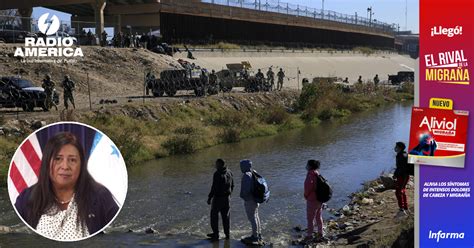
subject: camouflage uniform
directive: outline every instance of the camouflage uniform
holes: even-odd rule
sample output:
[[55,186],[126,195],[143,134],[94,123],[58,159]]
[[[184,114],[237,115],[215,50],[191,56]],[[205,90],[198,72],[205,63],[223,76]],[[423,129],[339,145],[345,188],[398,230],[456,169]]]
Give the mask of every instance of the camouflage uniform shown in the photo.
[[377,86],[379,84],[380,80],[378,76],[378,74],[376,74],[373,80],[374,81],[374,85]]
[[284,77],[285,79],[285,74],[281,68],[280,67],[280,71],[277,74],[278,79],[277,86],[277,90],[281,90],[283,85]]
[[54,91],[55,87],[55,83],[52,81],[50,76],[48,75],[45,76],[47,77],[43,80],[42,87],[44,88],[44,92],[46,96],[44,105],[47,110],[49,110],[53,105],[58,111],[58,109],[53,99]]
[[149,95],[149,90],[153,88],[154,87],[155,79],[156,79],[153,73],[149,72],[148,72],[146,76],[145,81],[146,95]]
[[217,84],[218,78],[214,70],[212,70],[211,74],[209,76],[209,84],[211,85],[215,85]]
[[274,84],[274,75],[275,75],[271,68],[269,68],[269,70],[267,72],[267,78],[268,82],[270,85],[270,90],[273,90]]
[[209,86],[208,93],[211,94],[217,94],[219,91],[218,78],[216,72],[215,74],[215,70],[212,70],[210,74],[209,75]]
[[265,80],[264,75],[259,68],[258,71],[255,75],[255,76],[257,83],[257,88],[259,89],[263,88],[264,78]]
[[66,76],[63,82],[62,81],[62,85],[64,93],[64,105],[67,110],[68,108],[68,100],[72,103],[74,110],[75,108],[75,106],[73,92],[75,89],[75,84],[72,80],[71,81],[69,76]]

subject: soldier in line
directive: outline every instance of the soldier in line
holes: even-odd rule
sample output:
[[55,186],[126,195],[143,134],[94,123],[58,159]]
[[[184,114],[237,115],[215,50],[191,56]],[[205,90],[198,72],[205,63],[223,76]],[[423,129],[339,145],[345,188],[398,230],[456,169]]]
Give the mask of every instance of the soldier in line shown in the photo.
[[104,30],[101,34],[101,46],[107,46],[107,37],[108,35],[106,31]]
[[218,94],[219,90],[218,77],[214,70],[213,69],[209,75],[209,94]]
[[64,103],[65,109],[68,109],[68,102],[69,100],[72,104],[74,109],[75,109],[75,104],[74,99],[73,92],[75,89],[75,85],[74,81],[71,80],[69,75],[66,75],[63,82],[62,83],[64,98]]
[[215,70],[212,70],[209,76],[209,84],[213,86],[216,86],[217,84],[218,78],[216,72],[215,74]]
[[140,46],[145,49],[149,48],[148,47],[149,37],[146,33],[143,33],[141,36],[139,42],[140,40]]
[[137,48],[141,47],[140,46],[140,34],[139,36],[138,32],[135,33],[135,39],[134,41],[135,45],[133,45]]
[[373,80],[376,87],[377,87],[380,81],[379,76],[378,78],[378,74],[376,74]]
[[347,77],[343,80],[343,84],[344,83],[348,84],[349,82],[348,77]]
[[92,33],[90,29],[87,33],[87,39],[88,45],[94,45],[94,38]]
[[246,80],[249,78],[249,73],[247,69],[245,68],[244,67],[242,74],[242,78]]
[[360,75],[357,81],[357,82],[361,84],[362,82],[363,84],[362,77],[361,75]]
[[271,67],[270,67],[267,72],[267,78],[268,82],[270,85],[270,90],[273,90],[274,86],[274,76],[275,76],[274,72],[273,72]]
[[264,75],[261,71],[261,69],[258,69],[258,71],[255,75],[255,76],[257,83],[257,87],[259,87],[261,89],[263,87],[263,83],[265,79],[264,76]]
[[44,104],[47,110],[49,110],[53,105],[57,111],[58,109],[56,105],[53,100],[53,96],[55,87],[55,83],[51,80],[51,77],[48,73],[45,77],[44,81],[43,79],[42,87],[44,88],[44,92],[46,96],[45,98],[45,102]]
[[277,90],[278,90],[282,91],[281,90],[283,86],[283,82],[285,77],[285,74],[282,68],[280,68],[279,72],[277,74],[278,79],[277,86]]
[[200,76],[201,82],[204,82],[206,86],[209,82],[209,78],[206,70],[204,69],[201,70],[201,74]]
[[149,71],[146,75],[145,79],[145,83],[146,95],[149,95],[149,90],[153,88],[153,83],[154,85],[155,79],[156,79],[154,74],[150,72]]

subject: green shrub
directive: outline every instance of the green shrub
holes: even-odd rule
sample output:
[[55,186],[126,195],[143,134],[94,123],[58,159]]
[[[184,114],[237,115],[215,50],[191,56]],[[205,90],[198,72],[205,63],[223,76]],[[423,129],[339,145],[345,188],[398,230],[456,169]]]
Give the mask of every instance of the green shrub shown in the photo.
[[183,126],[175,129],[174,132],[176,134],[185,134],[192,135],[198,133],[199,131],[197,127],[187,126]]
[[290,115],[286,110],[286,109],[281,106],[277,106],[272,108],[267,111],[264,112],[264,121],[268,124],[274,124],[279,125],[284,123],[289,119]]
[[401,93],[407,93],[411,95],[414,95],[414,83],[410,82],[405,82],[403,83],[402,83],[397,91]]
[[172,136],[163,143],[162,146],[167,150],[170,155],[183,154],[187,154],[195,152],[197,150],[197,146],[196,139],[192,136],[184,134],[178,134]]
[[260,125],[256,125],[252,128],[244,129],[241,132],[241,138],[250,138],[266,136],[278,134],[278,126],[274,125],[264,124],[258,124]]
[[125,161],[128,166],[134,166],[144,161],[153,159],[154,157],[149,149],[148,150],[142,141],[142,134],[139,130],[131,128],[125,128],[120,132],[110,131],[106,129],[104,131],[114,142],[120,150]]
[[319,112],[318,117],[317,115],[318,119],[325,121],[323,120],[327,120],[331,119],[332,115],[332,109],[330,109],[326,108]]
[[231,128],[225,128],[220,134],[220,138],[221,142],[226,143],[232,143],[239,142],[241,138],[240,137],[240,130],[237,128],[229,127]]
[[279,130],[281,131],[285,130],[289,130],[293,129],[300,128],[304,127],[305,124],[303,122],[298,116],[294,115],[289,115],[289,117],[283,124],[279,126]]
[[142,141],[143,134],[148,132],[144,121],[139,121],[127,116],[111,116],[104,114],[99,114],[94,117],[85,119],[84,122],[97,128],[106,134],[118,147],[124,159],[127,166],[134,166],[144,161],[149,160],[154,158],[152,151],[150,151]]
[[248,127],[253,125],[250,115],[249,114],[241,112],[235,110],[231,110],[229,111],[221,112],[210,120],[210,124],[217,126],[230,127]]

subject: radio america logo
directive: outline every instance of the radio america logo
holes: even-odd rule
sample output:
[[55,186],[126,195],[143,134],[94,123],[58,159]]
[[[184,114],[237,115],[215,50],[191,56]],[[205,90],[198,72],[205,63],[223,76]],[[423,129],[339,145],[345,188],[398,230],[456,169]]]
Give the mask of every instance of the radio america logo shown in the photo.
[[[56,35],[61,25],[59,18],[55,15],[53,15],[49,18],[50,14],[45,12],[38,20],[38,29],[43,35],[43,37],[26,37],[24,47],[17,47],[14,54],[15,57],[22,57],[24,62],[45,62],[45,60],[40,61],[36,60],[28,61],[27,58],[44,59],[51,58],[55,59],[83,57],[84,56],[81,48],[73,46],[77,40],[75,37],[61,37]],[[61,62],[64,60],[54,60],[53,62]]]
[[52,35],[56,33],[59,29],[60,25],[60,22],[57,16],[55,15],[52,16],[50,20],[50,24],[47,20],[48,20],[49,13],[44,13],[38,20],[38,27],[40,32],[46,35]]

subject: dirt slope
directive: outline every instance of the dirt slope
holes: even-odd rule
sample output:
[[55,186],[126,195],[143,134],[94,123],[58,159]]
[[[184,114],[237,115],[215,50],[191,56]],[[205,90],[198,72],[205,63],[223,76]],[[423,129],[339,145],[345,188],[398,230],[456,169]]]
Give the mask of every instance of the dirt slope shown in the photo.
[[[121,48],[107,48],[86,46],[82,47],[83,51],[84,57],[73,64],[35,63],[22,63],[19,58],[13,57],[15,45],[9,44],[0,44],[0,76],[8,76],[19,75],[27,79],[31,80],[37,85],[41,85],[41,81],[46,73],[51,74],[52,78],[57,84],[62,81],[64,75],[67,74],[75,81],[78,95],[77,97],[79,101],[86,101],[88,92],[87,85],[87,73],[89,77],[89,83],[92,94],[92,98],[109,98],[121,96],[139,95],[143,94],[143,80],[145,71],[152,70],[158,74],[162,69],[181,67],[174,58],[168,56],[156,54],[143,49]],[[61,88],[57,87],[58,92],[62,92]]]

